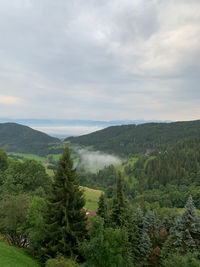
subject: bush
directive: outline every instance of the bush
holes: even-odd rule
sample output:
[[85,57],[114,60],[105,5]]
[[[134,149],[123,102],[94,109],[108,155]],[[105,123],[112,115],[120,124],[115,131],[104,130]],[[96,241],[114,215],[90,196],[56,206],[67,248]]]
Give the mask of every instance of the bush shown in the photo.
[[166,259],[162,261],[162,266],[165,267],[175,267],[173,266],[180,267],[200,267],[200,263],[199,259],[198,259],[196,254],[188,253],[184,255],[176,254],[172,254]]
[[45,263],[45,267],[78,267],[78,265],[75,261],[71,259],[67,259],[65,258],[61,255],[60,254],[57,258],[53,259],[51,259],[47,260],[46,265]]

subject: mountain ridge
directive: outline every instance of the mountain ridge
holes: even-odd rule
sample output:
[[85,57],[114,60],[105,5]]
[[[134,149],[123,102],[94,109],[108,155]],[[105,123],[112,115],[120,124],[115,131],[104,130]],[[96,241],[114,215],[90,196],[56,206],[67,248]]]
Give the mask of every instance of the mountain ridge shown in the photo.
[[0,147],[9,152],[31,153],[39,155],[45,155],[52,151],[56,152],[56,147],[61,147],[61,142],[58,138],[52,137],[48,135],[45,133],[35,130],[27,126],[16,123],[10,122],[6,122],[8,123],[0,123]]
[[94,149],[106,152],[124,156],[128,156],[130,154],[144,153],[148,150],[156,149],[161,150],[166,149],[167,146],[173,145],[178,141],[188,137],[200,136],[200,120],[193,121],[189,121],[165,123],[148,123],[136,125],[136,124],[117,126],[112,126],[99,131],[94,132],[90,134],[84,135],[77,137],[69,137],[64,140],[69,141],[74,144],[76,144],[88,146],[92,146]]

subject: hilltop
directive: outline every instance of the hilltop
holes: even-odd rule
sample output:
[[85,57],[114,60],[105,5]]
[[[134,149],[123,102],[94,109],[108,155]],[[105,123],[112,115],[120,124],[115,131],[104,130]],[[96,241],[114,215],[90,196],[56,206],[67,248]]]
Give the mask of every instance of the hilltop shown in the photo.
[[156,149],[163,150],[170,146],[174,145],[178,141],[188,137],[193,137],[200,136],[200,120],[195,121],[180,122],[164,123],[147,123],[138,125],[134,124],[131,125],[113,126],[107,128],[93,133],[77,137],[69,137],[64,140],[69,141],[73,144],[77,144],[87,146],[92,146],[96,150],[98,150],[110,153],[114,153],[118,155],[126,156],[132,154],[140,153],[144,153],[148,150]]
[[53,153],[62,152],[62,150],[61,141],[58,139],[41,132],[33,129],[27,126],[22,125],[15,123],[0,123],[0,147],[4,149],[8,152],[32,153],[34,154],[41,155],[45,155],[49,153]]

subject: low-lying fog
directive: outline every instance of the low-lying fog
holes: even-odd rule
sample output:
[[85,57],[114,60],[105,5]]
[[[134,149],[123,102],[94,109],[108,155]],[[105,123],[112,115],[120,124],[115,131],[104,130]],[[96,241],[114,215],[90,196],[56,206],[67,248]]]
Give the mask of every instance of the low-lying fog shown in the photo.
[[79,149],[77,151],[80,157],[80,160],[79,167],[84,167],[84,169],[94,172],[105,167],[106,166],[113,164],[113,165],[122,163],[121,162],[121,160],[119,157],[101,152],[99,151],[90,151],[86,149]]

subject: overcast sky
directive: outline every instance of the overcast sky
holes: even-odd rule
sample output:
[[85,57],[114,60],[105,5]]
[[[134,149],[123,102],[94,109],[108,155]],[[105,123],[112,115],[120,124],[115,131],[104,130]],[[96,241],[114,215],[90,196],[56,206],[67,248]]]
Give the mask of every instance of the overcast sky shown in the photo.
[[119,120],[136,119],[185,120],[200,119],[200,0],[75,0],[71,1],[61,0],[0,0],[0,117],[19,118],[87,119],[96,120]]

